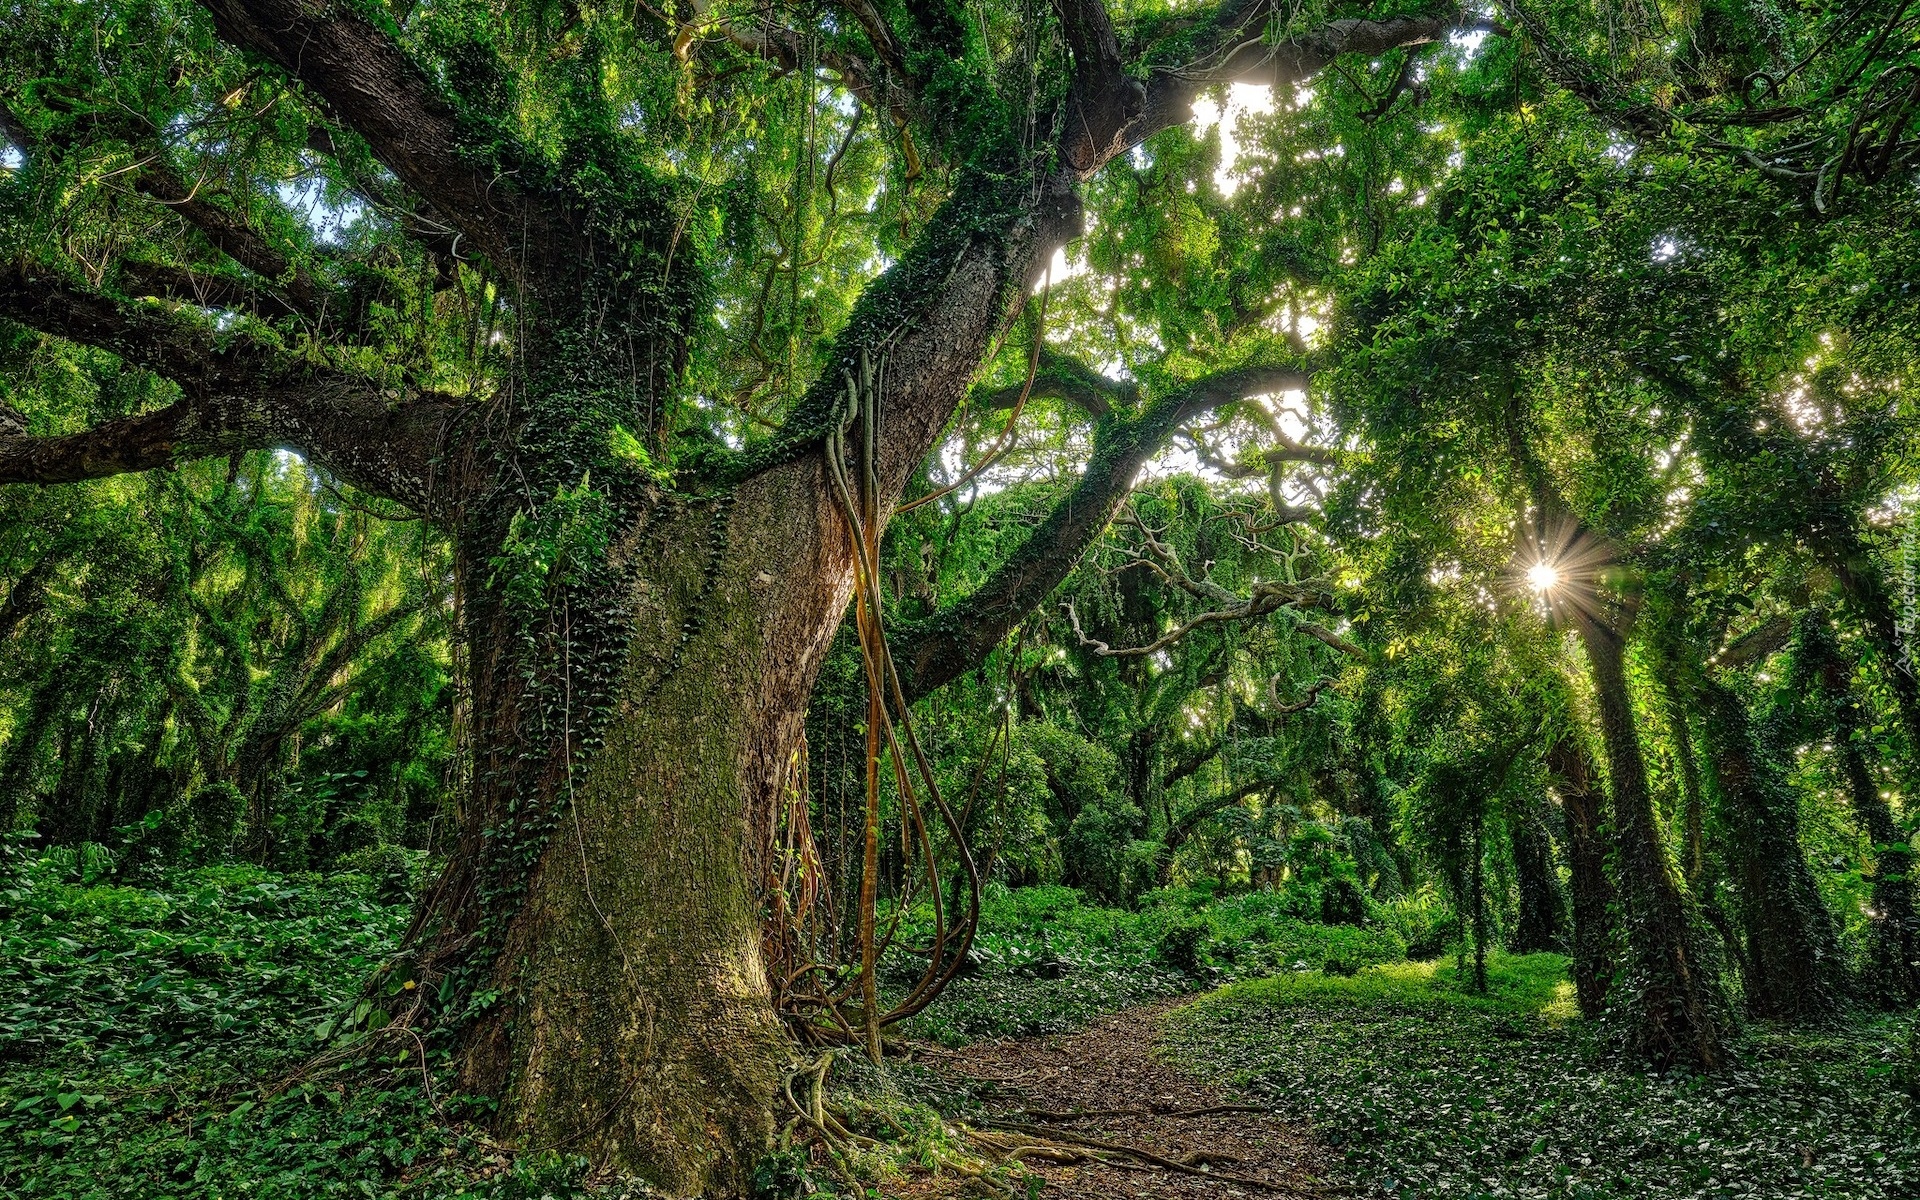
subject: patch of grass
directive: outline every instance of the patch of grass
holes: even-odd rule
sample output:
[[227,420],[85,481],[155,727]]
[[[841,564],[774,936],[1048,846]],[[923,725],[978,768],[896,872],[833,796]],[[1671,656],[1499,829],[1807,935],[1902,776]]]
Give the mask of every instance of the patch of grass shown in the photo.
[[1489,964],[1488,992],[1480,995],[1461,987],[1451,963],[1401,962],[1376,966],[1348,976],[1298,973],[1258,979],[1231,985],[1207,999],[1206,1003],[1233,1001],[1281,1006],[1295,1004],[1379,1006],[1391,1005],[1409,1008],[1457,1009],[1560,1021],[1576,1016],[1572,986],[1565,976],[1566,959],[1553,953],[1499,957]]
[[1602,1055],[1586,1023],[1575,1019],[1559,956],[1494,957],[1485,997],[1461,990],[1450,964],[1401,963],[1364,970],[1349,978],[1301,974],[1246,982],[1223,989],[1175,1015],[1169,1027],[1170,1049],[1188,1062],[1205,1063],[1229,1083],[1310,1120],[1319,1135],[1342,1151],[1349,1180],[1408,1197],[1692,1200],[1709,1198],[1890,1200],[1920,1194],[1920,1140],[1915,1103],[1898,1084],[1915,1017],[1866,1017],[1818,1030],[1751,1029],[1736,1066],[1712,1076],[1654,1076],[1626,1069]]

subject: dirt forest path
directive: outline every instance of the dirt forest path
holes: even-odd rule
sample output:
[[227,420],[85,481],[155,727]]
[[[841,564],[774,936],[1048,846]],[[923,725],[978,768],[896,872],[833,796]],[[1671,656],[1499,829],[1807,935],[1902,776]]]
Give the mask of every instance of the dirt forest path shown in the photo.
[[[1030,1136],[1046,1140],[1043,1148],[1020,1157],[1045,1177],[1043,1200],[1127,1200],[1131,1198],[1214,1200],[1227,1197],[1328,1197],[1353,1193],[1326,1182],[1335,1158],[1301,1123],[1289,1121],[1190,1075],[1156,1053],[1166,1016],[1190,997],[1121,1011],[1075,1033],[979,1043],[956,1050],[926,1049],[918,1059],[942,1073],[988,1083],[991,1112],[984,1125],[1008,1132],[1010,1145]],[[1096,1143],[1130,1147],[1161,1158],[1161,1164],[1100,1148]]]

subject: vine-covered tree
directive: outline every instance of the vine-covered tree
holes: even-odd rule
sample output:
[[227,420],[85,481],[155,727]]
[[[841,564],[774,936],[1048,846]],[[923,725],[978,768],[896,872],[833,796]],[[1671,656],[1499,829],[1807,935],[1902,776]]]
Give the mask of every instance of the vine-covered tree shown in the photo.
[[[153,379],[135,404],[102,395],[67,412],[41,407],[28,370],[0,438],[0,481],[46,486],[268,447],[291,448],[365,494],[407,506],[451,538],[471,702],[471,768],[457,847],[416,928],[406,972],[456,1046],[463,1088],[495,1097],[503,1129],[643,1173],[674,1194],[736,1192],[771,1128],[771,1100],[785,1052],[762,962],[756,886],[815,672],[854,586],[857,562],[1059,246],[1080,230],[1081,188],[1104,167],[1187,116],[1196,95],[1229,79],[1291,84],[1337,58],[1433,41],[1466,20],[1455,12],[1299,18],[1282,29],[1264,4],[1231,3],[1116,22],[1100,4],[702,9],[677,16],[643,5],[384,6],[280,0],[25,6],[4,31],[5,241],[0,313]],[[780,244],[780,261],[749,286],[764,238]],[[868,231],[850,262],[846,224]]]

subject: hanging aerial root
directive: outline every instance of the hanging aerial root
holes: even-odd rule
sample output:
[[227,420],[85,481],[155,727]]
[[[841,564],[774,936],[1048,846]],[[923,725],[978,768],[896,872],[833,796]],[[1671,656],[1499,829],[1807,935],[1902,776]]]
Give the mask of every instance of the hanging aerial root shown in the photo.
[[[839,422],[828,430],[824,450],[831,491],[845,521],[855,556],[855,618],[869,698],[865,761],[864,841],[858,913],[858,967],[852,974],[819,961],[824,938],[800,933],[804,911],[817,906],[817,895],[789,904],[784,895],[794,878],[785,871],[772,885],[784,894],[773,903],[780,930],[769,937],[769,959],[782,967],[782,1008],[810,1041],[862,1041],[875,1062],[883,1053],[882,1030],[921,1011],[963,969],[979,920],[981,872],[966,842],[965,823],[946,802],[920,740],[886,640],[878,563],[883,522],[875,453],[884,367],[864,353],[845,375],[846,401]],[[930,906],[934,927],[926,968],[901,999],[883,1009],[878,988],[878,967],[907,912],[922,900]],[[884,933],[878,919],[881,758],[885,757],[899,795],[903,860],[918,863],[898,895]],[[963,916],[943,892],[940,852],[930,811],[953,844],[968,892]],[[789,851],[811,854],[811,832],[799,830],[805,819],[788,813]],[[857,423],[861,438],[850,470],[847,433]],[[789,990],[816,971],[821,982],[803,993]],[[818,862],[810,859],[799,875],[804,889]]]

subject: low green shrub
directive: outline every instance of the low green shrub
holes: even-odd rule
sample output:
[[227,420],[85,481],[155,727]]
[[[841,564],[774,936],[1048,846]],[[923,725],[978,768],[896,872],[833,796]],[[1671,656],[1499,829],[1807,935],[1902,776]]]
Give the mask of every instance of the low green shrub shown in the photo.
[[1200,975],[1205,965],[1201,954],[1212,934],[1211,927],[1204,918],[1196,918],[1168,928],[1161,934],[1156,947],[1157,956],[1161,962],[1172,968],[1190,975]]
[[1379,916],[1382,924],[1393,931],[1405,945],[1407,957],[1421,961],[1436,959],[1447,953],[1459,936],[1460,930],[1458,919],[1445,902],[1429,888],[1414,894],[1399,897],[1381,906]]
[[1407,947],[1394,933],[1387,929],[1338,925],[1318,925],[1296,922],[1279,928],[1265,949],[1274,970],[1320,970],[1330,962],[1349,964],[1354,968],[1401,961],[1407,957]]
[[381,903],[391,905],[410,905],[427,883],[431,867],[426,854],[389,844],[367,847],[342,856],[336,863],[340,872],[362,875],[367,879]]

